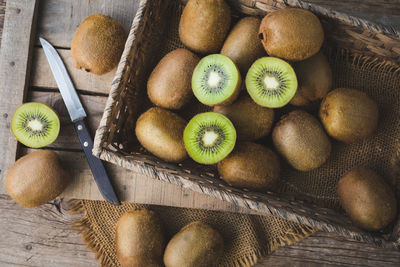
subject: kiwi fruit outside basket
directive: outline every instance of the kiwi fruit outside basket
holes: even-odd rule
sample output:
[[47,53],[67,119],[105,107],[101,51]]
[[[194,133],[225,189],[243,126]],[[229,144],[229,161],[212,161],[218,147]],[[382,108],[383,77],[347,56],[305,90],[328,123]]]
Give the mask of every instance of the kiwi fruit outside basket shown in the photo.
[[29,102],[31,103],[26,103],[18,107],[14,113],[11,122],[11,130],[18,141],[27,146],[33,148],[40,148],[51,144],[57,139],[60,129],[60,121],[56,112],[50,107],[45,104],[36,102]]

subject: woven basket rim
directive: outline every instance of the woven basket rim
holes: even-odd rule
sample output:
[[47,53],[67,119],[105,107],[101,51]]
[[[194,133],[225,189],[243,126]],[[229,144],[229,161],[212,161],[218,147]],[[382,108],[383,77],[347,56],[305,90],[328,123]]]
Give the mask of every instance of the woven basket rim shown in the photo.
[[[116,101],[116,92],[118,92],[123,74],[127,71],[128,65],[133,63],[128,60],[130,49],[136,37],[139,30],[139,24],[143,17],[147,4],[151,2],[147,0],[141,0],[128,37],[123,54],[110,90],[110,94],[107,101],[104,113],[96,133],[93,150],[93,154],[103,160],[116,164],[125,168],[136,170],[153,178],[169,182],[180,186],[185,187],[184,178],[178,175],[160,172],[158,169],[145,163],[139,163],[125,160],[124,155],[105,146],[104,145],[109,138],[108,131],[110,128],[113,107]],[[202,193],[207,193],[222,200],[226,200],[232,203],[245,207],[288,219],[289,220],[327,231],[340,233],[345,236],[361,241],[373,243],[379,246],[400,249],[400,240],[394,241],[387,241],[382,237],[366,232],[355,227],[351,229],[325,221],[311,218],[307,218],[292,211],[283,210],[264,203],[259,203],[256,201],[225,192],[216,190],[200,184],[191,184],[190,189]],[[317,5],[296,0],[272,0],[279,3],[286,4],[295,7],[304,8],[333,19],[343,21],[347,24],[387,35],[399,35],[399,33],[393,28],[380,25],[339,12],[335,12]],[[271,0],[260,0],[252,2],[255,9],[257,3],[268,4]],[[397,62],[386,60],[398,66]],[[122,160],[117,163],[117,159]],[[396,40],[400,37],[395,36]],[[284,211],[285,215],[281,215]]]

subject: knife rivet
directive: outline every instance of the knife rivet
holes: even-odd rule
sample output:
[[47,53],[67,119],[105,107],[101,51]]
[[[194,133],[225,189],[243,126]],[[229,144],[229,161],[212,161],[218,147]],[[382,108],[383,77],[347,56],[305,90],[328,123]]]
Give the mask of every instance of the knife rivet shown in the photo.
[[87,147],[88,146],[88,142],[85,141],[83,145],[85,146],[83,147]]
[[82,125],[78,125],[77,128],[78,130],[82,130],[83,126],[82,128]]

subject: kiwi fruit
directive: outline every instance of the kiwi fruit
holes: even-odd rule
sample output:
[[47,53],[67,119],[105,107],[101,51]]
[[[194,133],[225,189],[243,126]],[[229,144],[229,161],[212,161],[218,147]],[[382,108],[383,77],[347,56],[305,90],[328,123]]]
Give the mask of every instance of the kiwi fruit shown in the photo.
[[215,112],[220,113],[228,117],[232,122],[235,127],[237,134],[237,140],[247,140],[251,141],[256,140],[269,134],[271,130],[274,119],[274,110],[269,108],[263,107],[255,103],[247,94],[243,93],[234,103],[228,106],[215,106],[213,110]]
[[397,201],[394,193],[386,182],[373,170],[361,167],[356,167],[343,176],[339,181],[337,190],[341,205],[353,221],[360,227],[366,230],[372,231],[376,231],[381,229],[388,225],[395,220],[397,212]]
[[203,164],[214,164],[225,158],[234,148],[236,141],[236,131],[232,123],[228,118],[221,114],[213,112],[206,112],[198,114],[191,119],[184,130],[184,141],[186,149],[190,157],[197,162]]
[[208,224],[198,221],[189,224],[184,227],[175,235],[172,238],[167,245],[164,254],[164,263],[166,267],[194,267],[217,266],[224,249],[224,242],[222,236]]
[[153,107],[142,114],[138,119],[136,123],[135,133],[141,145],[154,155],[168,162],[180,162],[184,160],[188,157],[185,148],[183,141],[183,133],[186,125],[186,121],[178,115],[170,111],[157,107]]
[[8,193],[17,203],[25,207],[32,208],[45,204],[54,199],[61,194],[70,182],[70,175],[62,166],[59,158],[57,154],[50,150],[38,150],[22,157],[15,162],[10,168],[6,174],[5,181],[5,186]]
[[98,75],[102,75],[109,72],[117,66],[124,49],[126,34],[122,25],[116,20],[101,14],[93,14],[84,19],[77,29],[73,37],[71,48],[71,56],[75,63],[75,68],[83,69],[91,73]]
[[324,38],[324,34],[322,26],[318,18],[314,14],[307,10],[296,8],[286,8],[271,12],[264,17],[260,25],[259,36],[264,47],[268,54],[268,55],[285,59],[291,61],[300,61],[308,58],[316,54],[321,48]]
[[242,75],[245,75],[252,64],[255,60],[266,55],[265,51],[258,37],[258,32],[261,20],[255,17],[245,17],[238,22],[233,28],[226,39],[223,45],[220,53],[226,56],[233,60],[239,69]]
[[317,168],[327,161],[331,152],[331,143],[322,126],[317,119],[305,111],[299,110],[295,110],[282,117],[273,130],[272,136],[273,142],[277,150],[289,163],[295,169],[302,171],[309,171]]
[[212,54],[201,59],[197,66],[195,67],[192,78],[192,87],[195,97],[202,103],[209,106],[222,105],[226,105],[232,103],[238,96],[241,90],[241,85],[242,81],[240,73],[233,61],[226,56],[219,54]]
[[18,107],[14,113],[11,122],[11,131],[18,141],[27,146],[33,148],[38,148],[46,146],[52,143],[57,139],[60,129],[60,121],[56,112],[50,107],[43,103],[32,102],[26,103]]
[[189,0],[184,9],[179,24],[179,36],[182,43],[191,50],[203,54],[215,53],[219,51],[229,30],[231,21],[231,15],[230,8],[224,0]]
[[346,88],[337,88],[329,93],[324,99],[321,104],[319,115],[326,130],[329,135],[338,140],[346,143],[350,143],[362,140],[372,136],[378,125],[379,112],[377,104],[365,93],[358,90]]
[[193,96],[193,93],[191,89],[191,83],[193,71],[200,59],[194,54],[186,49],[180,48],[170,52],[162,58],[150,75],[147,85],[147,91],[149,99],[156,105],[164,108],[177,110],[181,108],[190,101]]
[[258,104],[265,107],[278,108],[286,105],[294,96],[298,86],[296,74],[290,64],[278,58],[272,57],[263,57],[254,62],[247,73],[245,81],[247,91],[253,100]]
[[318,53],[311,57],[305,60],[297,62],[293,64],[295,71],[297,75],[299,85],[295,95],[289,103],[296,106],[306,106],[313,102],[318,100],[324,98],[330,90],[332,86],[332,73],[331,68],[325,55],[320,51]]
[[139,210],[133,210],[125,212],[119,219],[116,226],[116,253],[118,260],[123,267],[140,267],[144,266],[155,267],[162,267],[162,258],[166,241],[165,238],[163,226],[158,216],[152,211],[144,209]]
[[262,191],[270,188],[277,182],[280,172],[280,163],[276,154],[265,146],[250,142],[242,142],[237,144],[233,152],[224,159],[218,163],[218,171],[222,179],[232,186],[257,191]]

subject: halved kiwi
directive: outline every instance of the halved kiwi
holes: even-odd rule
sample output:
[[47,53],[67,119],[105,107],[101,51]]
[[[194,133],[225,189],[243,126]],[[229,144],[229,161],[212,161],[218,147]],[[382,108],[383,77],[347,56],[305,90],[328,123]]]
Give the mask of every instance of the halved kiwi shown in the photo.
[[265,107],[278,108],[287,104],[295,95],[298,85],[296,74],[290,64],[278,58],[272,57],[264,57],[255,61],[247,73],[245,82],[247,90],[252,99],[258,104]]
[[233,102],[237,97],[240,91],[242,80],[238,69],[233,61],[226,56],[219,54],[213,54],[202,58],[194,70],[192,78],[192,88],[195,96],[203,104],[211,106],[229,104]]
[[60,123],[59,118],[55,111],[50,107],[43,103],[31,102],[22,105],[16,109],[11,121],[11,130],[18,141],[27,146],[33,148],[38,148],[46,146],[54,142],[58,136],[60,128]]
[[236,131],[232,123],[228,118],[221,114],[213,112],[204,112],[196,115],[190,120],[184,131],[184,141],[186,149],[190,157],[198,163],[207,164],[213,164],[219,162],[231,153],[236,143]]

